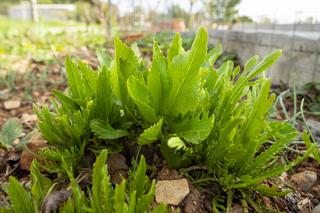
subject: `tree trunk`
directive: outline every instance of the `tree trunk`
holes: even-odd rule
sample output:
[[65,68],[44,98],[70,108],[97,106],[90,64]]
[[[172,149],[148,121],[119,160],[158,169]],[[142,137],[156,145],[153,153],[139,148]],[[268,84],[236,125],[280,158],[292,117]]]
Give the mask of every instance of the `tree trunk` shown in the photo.
[[111,6],[111,0],[108,0],[108,4],[107,7],[108,5],[107,18],[107,36],[110,36],[111,34],[112,29],[111,22],[111,17],[112,19],[111,13],[112,9],[111,11],[112,7],[111,9],[112,4]]
[[187,22],[188,20],[187,27],[190,29],[192,29],[192,26],[194,18],[194,14],[192,12],[195,1],[196,0],[190,0],[189,11],[189,16]]
[[38,8],[37,0],[31,0],[31,4],[32,16],[34,22],[38,22],[39,21],[39,17]]

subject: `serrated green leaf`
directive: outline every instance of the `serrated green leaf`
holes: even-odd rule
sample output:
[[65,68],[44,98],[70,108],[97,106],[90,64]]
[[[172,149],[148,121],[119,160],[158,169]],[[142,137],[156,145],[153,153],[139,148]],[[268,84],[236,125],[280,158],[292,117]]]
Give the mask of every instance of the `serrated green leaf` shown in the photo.
[[53,94],[59,99],[61,104],[65,105],[67,107],[71,108],[75,110],[80,110],[80,106],[78,105],[76,101],[75,101],[71,98],[61,92],[57,90],[53,90]]
[[42,204],[42,202],[50,189],[52,186],[52,181],[48,178],[40,174],[39,167],[39,163],[35,160],[33,160],[30,168],[31,178],[31,185],[32,183],[31,191],[32,197],[38,209],[40,209]]
[[149,92],[151,96],[152,102],[151,104],[157,113],[159,113],[164,114],[167,100],[166,97],[170,90],[170,81],[167,68],[167,63],[165,58],[160,51],[160,49],[157,43],[158,42],[154,42],[153,51],[153,57],[151,70],[148,76],[147,87]]
[[30,195],[23,187],[18,180],[17,180],[12,176],[9,177],[8,195],[11,203],[14,210],[14,212],[21,213],[34,213],[35,210],[33,206],[32,200]]
[[221,55],[223,52],[223,48],[221,44],[220,43],[208,53],[208,58],[209,56],[208,61],[210,66],[213,67],[216,61]]
[[153,123],[157,121],[155,111],[153,107],[151,105],[151,97],[149,92],[146,87],[140,80],[133,76],[130,76],[127,83],[127,87],[129,95],[137,106],[140,112],[144,119],[150,123]]
[[248,165],[247,172],[249,175],[251,172],[258,171],[259,167],[263,167],[264,166],[273,158],[275,154],[279,153],[284,147],[284,145],[288,144],[291,141],[295,138],[296,138],[297,134],[295,131],[284,136],[279,140],[277,141],[272,145],[265,151],[255,158],[253,162],[252,163]]
[[291,190],[282,190],[278,187],[276,186],[272,186],[270,187],[264,184],[261,184],[253,189],[261,193],[262,195],[272,197],[276,197],[274,196],[280,197],[284,196],[293,191]]
[[109,67],[111,63],[112,60],[108,54],[105,54],[107,53],[103,50],[97,50],[96,54],[100,65],[101,67],[104,66]]
[[129,201],[128,212],[129,213],[135,213],[136,211],[136,206],[137,202],[136,197],[136,191],[134,191],[130,193]]
[[[277,50],[271,53],[271,54],[267,56],[259,63],[253,68],[250,70],[249,75],[250,76],[249,79],[251,79],[267,69],[277,61],[282,54],[282,50]],[[252,60],[250,63],[253,63],[255,60],[253,57]],[[247,65],[248,67],[248,64]],[[250,65],[251,67],[251,64]]]
[[167,55],[168,55],[168,61],[170,61],[171,62],[174,57],[182,53],[184,53],[184,50],[182,46],[182,41],[181,37],[179,33],[176,33],[169,47]]
[[67,57],[66,60],[65,64],[67,76],[67,79],[68,85],[71,91],[73,98],[80,99],[83,97],[83,92],[81,87],[82,83],[79,73],[76,66],[70,57]]
[[320,162],[320,154],[318,149],[318,145],[316,143],[312,143],[310,139],[310,137],[307,132],[306,130],[305,130],[302,135],[302,138],[308,149],[313,149],[314,151],[311,156],[312,157],[319,162]]
[[154,199],[155,187],[155,180],[152,181],[152,182],[148,193],[140,197],[137,202],[136,212],[147,212],[147,211],[150,207]]
[[197,115],[192,118],[186,118],[181,121],[181,122],[177,123],[174,129],[174,131],[179,137],[183,138],[188,142],[194,144],[198,144],[202,141],[206,139],[209,135],[213,127],[214,123],[214,117],[213,115],[209,117],[206,112],[201,115]]
[[112,91],[110,79],[110,74],[106,67],[104,65],[98,75],[97,86],[95,90],[96,98],[93,109],[93,113],[94,117],[98,119],[105,120],[114,121],[117,117],[118,116],[112,98]]
[[252,57],[245,63],[244,70],[244,72],[247,72],[251,70],[256,64],[259,58],[260,57],[256,55]]
[[127,81],[129,77],[133,75],[139,79],[142,79],[142,73],[138,69],[138,60],[133,50],[130,48],[118,38],[115,38],[115,64],[112,66],[111,73],[113,88],[115,94],[121,103],[122,106],[126,107],[126,110],[130,110],[130,107],[132,107],[132,100],[131,103],[129,98],[128,100],[127,87]]
[[126,181],[122,181],[122,183],[117,185],[116,185],[115,189],[114,198],[114,212],[117,213],[127,213],[128,211],[128,207],[125,200],[126,198],[126,191],[125,193],[126,187]]
[[92,194],[91,205],[93,212],[101,213],[108,212],[112,212],[113,209],[112,204],[112,188],[106,167],[107,154],[107,150],[103,150],[99,155],[94,163],[92,181]]
[[144,145],[152,143],[160,139],[161,129],[163,123],[163,119],[160,119],[159,121],[147,129],[145,129],[143,133],[138,137],[138,142],[140,145]]
[[129,134],[128,133],[126,130],[118,129],[114,129],[108,122],[99,120],[92,120],[90,124],[91,129],[94,134],[99,138],[102,139],[111,139],[109,140],[120,138],[125,136]]
[[144,193],[145,188],[148,181],[148,177],[146,175],[146,162],[144,156],[140,156],[140,161],[136,171],[135,171],[133,179],[131,183],[130,184],[130,191],[136,191],[136,198],[139,199]]
[[167,109],[170,111],[167,113],[171,116],[177,115],[181,113],[183,115],[189,111],[194,110],[197,106],[199,102],[199,95],[201,83],[201,78],[200,67],[204,61],[207,53],[207,32],[201,27],[196,36],[193,44],[191,50],[183,54],[178,55],[173,58],[171,66],[169,66],[169,73],[172,80],[172,84],[168,99],[168,104]]

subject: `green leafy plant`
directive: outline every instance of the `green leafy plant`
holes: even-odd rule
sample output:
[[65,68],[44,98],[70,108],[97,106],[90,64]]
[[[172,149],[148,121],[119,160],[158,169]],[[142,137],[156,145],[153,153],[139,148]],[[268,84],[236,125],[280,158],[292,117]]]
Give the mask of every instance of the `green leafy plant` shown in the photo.
[[[155,189],[155,180],[150,185],[149,179],[146,175],[146,163],[144,157],[141,156],[140,162],[136,170],[131,172],[128,180],[123,180],[121,184],[117,184],[114,189],[111,183],[106,167],[107,151],[103,150],[97,158],[93,168],[92,183],[92,188],[88,191],[89,196],[85,195],[84,191],[81,190],[73,176],[71,170],[67,168],[68,164],[64,164],[70,180],[71,195],[67,201],[61,205],[60,212],[105,212],[126,213],[124,212],[141,213],[146,212],[163,213],[168,212],[165,205],[161,205],[151,208],[151,203],[153,202]],[[14,212],[18,213],[23,212],[40,212],[43,207],[45,198],[52,192],[54,185],[50,179],[40,174],[39,169],[39,165],[37,161],[33,161],[31,167],[31,186],[30,190],[26,190],[14,177],[10,177],[10,179],[7,191],[11,205],[0,209],[6,212]]]
[[203,108],[204,101],[206,93],[201,82],[204,81],[207,72],[206,68],[202,66],[207,58],[207,34],[205,30],[201,28],[195,37],[194,42],[190,50],[186,52],[182,46],[182,40],[179,34],[176,34],[167,52],[167,57],[163,56],[157,43],[158,42],[154,42],[152,63],[150,70],[144,69],[138,69],[138,60],[133,51],[119,40],[115,40],[115,47],[116,55],[115,64],[112,70],[111,76],[115,79],[113,88],[124,109],[125,113],[129,115],[133,115],[134,119],[138,120],[144,130],[138,138],[138,143],[142,145],[149,144],[156,141],[161,141],[161,148],[163,155],[171,167],[178,167],[184,164],[188,161],[188,154],[181,156],[173,154],[167,143],[170,138],[178,136],[182,138],[187,142],[191,144],[199,144],[208,137],[213,126],[214,116],[210,116],[207,110]]
[[[161,53],[155,41],[154,45],[152,65],[150,70],[143,79],[137,71],[127,78],[127,91],[122,87],[122,93],[127,92],[136,106],[139,113],[137,117],[144,126],[149,126],[138,138],[138,143],[145,144],[160,140],[163,157],[167,160],[170,166],[178,168],[184,167],[192,163],[206,166],[209,172],[228,194],[227,205],[230,209],[233,192],[237,189],[249,203],[255,206],[250,197],[250,190],[258,191],[263,194],[279,195],[284,193],[275,188],[270,188],[260,184],[264,180],[279,175],[296,165],[316,150],[315,146],[310,147],[306,153],[289,164],[279,164],[277,160],[280,154],[287,144],[296,139],[298,134],[292,126],[284,122],[272,121],[269,117],[269,111],[276,96],[269,95],[271,80],[264,78],[261,74],[281,57],[281,51],[275,51],[259,62],[257,56],[251,57],[241,71],[239,66],[235,67],[231,61],[227,61],[218,68],[214,68],[214,63],[222,51],[218,48],[207,54],[207,36],[204,30],[200,28],[190,51],[186,52],[182,48],[180,36],[176,35],[168,51],[166,59]],[[117,70],[120,73],[131,69],[119,60]]]
[[0,132],[0,145],[1,147],[6,149],[13,148],[19,149],[29,141],[33,133],[34,132],[31,132],[22,138],[20,140],[18,144],[14,144],[15,141],[22,135],[23,131],[22,126],[18,121],[16,118],[9,118],[2,127],[1,131]]
[[97,144],[93,140],[93,135],[98,135],[97,138],[109,140],[119,138],[127,135],[128,123],[125,123],[125,118],[120,116],[120,109],[112,100],[112,95],[110,86],[109,69],[105,66],[100,67],[98,71],[94,71],[87,65],[79,61],[76,63],[69,58],[66,61],[66,68],[68,79],[69,90],[65,93],[55,90],[54,93],[56,99],[52,99],[52,112],[45,105],[41,110],[36,106],[33,107],[38,116],[39,120],[39,128],[44,138],[51,144],[55,145],[57,149],[45,150],[42,152],[49,162],[58,162],[55,167],[61,168],[59,153],[70,153],[75,160],[75,164],[80,160],[88,146],[94,146]]
[[197,155],[205,154],[203,160],[204,164],[208,166],[209,171],[214,175],[219,183],[229,195],[228,201],[231,202],[234,190],[239,190],[244,197],[253,206],[255,206],[250,198],[250,189],[257,191],[263,194],[267,193],[275,195],[280,195],[280,190],[270,188],[261,184],[262,181],[279,175],[296,165],[316,150],[316,146],[310,147],[306,153],[292,162],[283,164],[276,162],[285,146],[297,138],[298,133],[291,125],[285,122],[274,121],[269,118],[269,111],[272,106],[275,96],[269,94],[271,81],[259,75],[274,63],[281,54],[281,51],[275,51],[259,62],[257,55],[248,60],[241,72],[239,67],[234,68],[232,62],[226,62],[221,67],[216,70],[211,66],[207,81],[205,85],[209,94],[210,106],[210,110],[215,116],[215,121],[214,126],[209,137],[196,149],[201,151]]
[[[154,42],[151,68],[147,67],[134,49],[129,47],[117,38],[115,40],[115,57],[113,61],[101,52],[97,54],[101,65],[96,72],[80,61],[76,62],[70,59],[66,61],[67,76],[69,88],[65,93],[54,91],[55,98],[51,112],[47,106],[41,109],[35,108],[39,118],[39,129],[50,144],[55,145],[55,149],[46,150],[44,156],[49,160],[59,162],[63,156],[68,156],[62,165],[73,168],[85,153],[89,150],[97,151],[101,146],[122,148],[125,141],[138,142],[134,145],[159,146],[163,157],[171,168],[186,168],[191,165],[200,165],[208,181],[200,181],[206,183],[217,182],[226,194],[226,210],[230,209],[234,193],[238,193],[258,211],[260,210],[251,198],[252,191],[270,195],[284,195],[277,187],[269,187],[261,184],[264,180],[277,176],[293,167],[311,154],[318,156],[316,145],[309,141],[304,136],[308,149],[303,155],[288,163],[279,163],[279,158],[286,145],[297,139],[298,133],[289,123],[272,120],[269,115],[275,96],[270,94],[271,80],[264,77],[263,72],[276,62],[282,53],[278,49],[259,62],[258,56],[251,57],[245,64],[243,69],[234,65],[232,61],[228,61],[215,68],[215,62],[222,53],[222,47],[218,46],[207,52],[207,32],[201,27],[195,37],[191,49],[187,51],[183,49],[180,35],[176,34],[165,55],[160,50],[158,43]],[[128,209],[139,204],[140,189],[134,194],[130,189],[128,205],[119,206],[120,209]],[[126,186],[119,185],[114,192],[119,200],[124,200],[122,192]],[[197,171],[188,171],[189,178],[197,178]],[[77,203],[82,203],[82,194],[78,190],[73,193],[78,194]],[[221,206],[221,195],[213,202],[215,206]],[[103,193],[109,193],[107,188]]]

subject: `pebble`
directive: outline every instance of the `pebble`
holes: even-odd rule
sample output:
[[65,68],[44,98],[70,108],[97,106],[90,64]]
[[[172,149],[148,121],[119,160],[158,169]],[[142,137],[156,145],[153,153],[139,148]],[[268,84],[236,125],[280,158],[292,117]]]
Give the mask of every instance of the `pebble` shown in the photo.
[[22,122],[25,124],[29,124],[37,121],[37,116],[35,114],[23,113],[21,117]]
[[20,100],[8,100],[10,101],[5,101],[4,104],[4,108],[7,110],[15,109],[19,108],[21,104]]
[[20,165],[21,169],[25,170],[29,170],[31,163],[35,157],[35,155],[39,150],[45,146],[45,141],[41,136],[39,132],[35,132],[30,139],[26,145],[26,147],[24,147],[20,157]]
[[313,171],[305,171],[303,172],[302,172],[292,175],[291,179],[295,184],[296,182],[297,187],[302,190],[306,192],[308,192],[313,186],[316,183],[317,179],[317,173]]
[[126,163],[126,157],[120,154],[116,153],[115,154],[111,154],[108,156],[107,163],[108,172],[110,175],[110,177],[112,184],[119,184],[122,182],[122,178],[127,178],[128,176],[129,167]]
[[320,213],[320,204],[319,204],[313,208],[311,212],[312,213]]
[[311,190],[311,193],[317,198],[319,199],[320,197],[320,185],[318,185],[314,186]]
[[182,179],[170,180],[161,180],[157,182],[156,187],[155,196],[157,204],[158,203],[163,203],[173,205],[179,205],[182,200],[189,194],[190,190],[189,188],[187,179],[183,178]]
[[231,213],[243,213],[243,207],[241,205],[237,204],[233,206],[231,210]]

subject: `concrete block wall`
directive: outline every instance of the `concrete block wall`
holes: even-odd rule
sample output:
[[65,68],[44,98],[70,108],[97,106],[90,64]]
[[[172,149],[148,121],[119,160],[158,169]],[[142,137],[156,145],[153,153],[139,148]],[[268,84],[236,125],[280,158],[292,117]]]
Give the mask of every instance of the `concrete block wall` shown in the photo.
[[[254,55],[258,55],[262,58],[277,49],[283,49],[283,54],[279,61],[270,68],[267,72],[267,76],[271,77],[273,81],[273,84],[279,84],[282,82],[289,84],[290,86],[297,85],[302,85],[311,82],[320,82],[320,45],[319,40],[315,40],[299,37],[294,37],[287,35],[268,33],[249,33],[237,31],[211,30],[209,32],[209,43],[214,44],[221,43],[225,51],[236,51],[240,59],[243,63]],[[183,34],[186,36],[193,36],[194,32],[190,32]]]
[[319,32],[320,30],[320,24],[304,24],[300,23],[292,24],[264,24],[244,23],[240,23],[232,26],[232,29],[236,31],[251,30],[255,30],[259,29],[264,30],[271,30],[288,31],[292,31],[315,32]]

